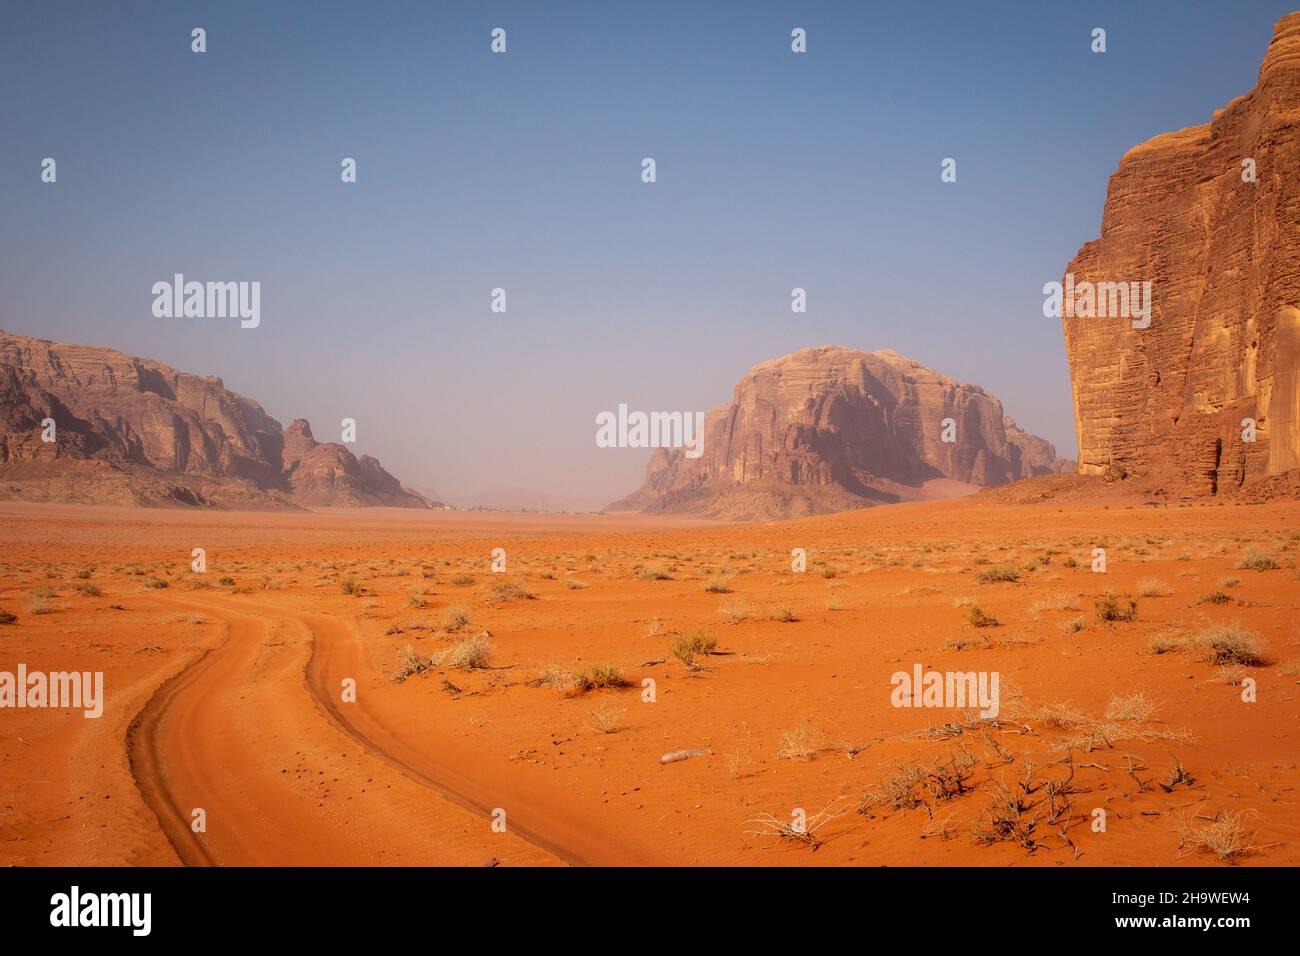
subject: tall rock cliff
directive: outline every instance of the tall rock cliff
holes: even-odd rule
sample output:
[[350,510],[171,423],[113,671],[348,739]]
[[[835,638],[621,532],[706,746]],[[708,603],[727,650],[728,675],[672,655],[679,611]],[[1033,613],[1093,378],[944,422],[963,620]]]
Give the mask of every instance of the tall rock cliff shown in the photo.
[[[875,504],[946,495],[1074,467],[1056,456],[1051,445],[1016,428],[997,399],[979,387],[959,383],[889,349],[870,353],[826,345],[756,365],[736,386],[730,403],[706,414],[702,456],[689,460],[681,449],[654,451],[644,485],[637,492],[608,506],[608,510],[694,512],[730,519],[775,518],[844,510]],[[944,419],[953,419],[955,442],[944,442]]]
[[[1253,91],[1214,113],[1210,123],[1157,136],[1127,152],[1111,178],[1099,238],[1085,245],[1066,269],[1075,282],[1151,282],[1151,323],[1138,329],[1126,318],[1062,318],[1072,383],[1082,473],[1118,479],[1132,476],[1166,491],[1197,495],[1230,493],[1262,478],[1300,467],[1300,254],[1300,12],[1278,21]],[[1256,422],[1255,442],[1251,437],[1246,418]]]
[[[425,498],[405,489],[371,457],[356,458],[342,445],[316,443],[305,421],[298,420],[287,432],[254,401],[225,389],[221,379],[187,374],[150,359],[133,358],[111,349],[64,344],[0,331],[0,497],[130,504],[195,504],[257,506],[329,505],[387,505],[426,508]],[[43,420],[53,419],[55,442],[42,441]]]

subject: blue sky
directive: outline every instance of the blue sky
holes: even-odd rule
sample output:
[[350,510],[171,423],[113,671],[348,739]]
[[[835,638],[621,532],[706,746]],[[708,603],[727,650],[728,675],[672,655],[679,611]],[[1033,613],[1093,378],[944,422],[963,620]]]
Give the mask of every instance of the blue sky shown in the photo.
[[[284,422],[307,416],[320,439],[335,439],[343,416],[359,420],[358,451],[375,454],[406,483],[452,495],[519,487],[595,508],[639,485],[647,451],[596,448],[594,415],[617,408],[704,410],[724,402],[751,365],[814,344],[895,349],[948,375],[989,388],[1021,424],[1072,456],[1076,446],[1060,325],[1042,316],[1042,283],[1058,278],[1079,246],[1097,235],[1108,178],[1126,149],[1160,132],[1195,124],[1252,87],[1274,23],[1290,5],[1270,2],[1016,3],[156,3],[76,4],[3,2],[0,23],[0,328],[49,338],[111,346],[224,380]],[[178,271],[194,279],[262,281],[262,326],[243,331],[237,321],[155,319],[150,286]],[[341,158],[357,158],[359,183],[340,182]],[[807,29],[809,53],[790,53],[790,30]],[[808,290],[808,313],[790,312],[790,289]],[[58,183],[40,183],[40,161],[57,158]],[[507,289],[508,313],[489,312],[492,288]],[[207,29],[208,53],[190,52],[192,27]],[[508,53],[492,55],[489,32],[507,29]],[[940,182],[942,158],[957,158],[958,182]],[[1089,51],[1091,29],[1107,29],[1107,53]],[[656,158],[658,182],[640,182],[642,157]]]

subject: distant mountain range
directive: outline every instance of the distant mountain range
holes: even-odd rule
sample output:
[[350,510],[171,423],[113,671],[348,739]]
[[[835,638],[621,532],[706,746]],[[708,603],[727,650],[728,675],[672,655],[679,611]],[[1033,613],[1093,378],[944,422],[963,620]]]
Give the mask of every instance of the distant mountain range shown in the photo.
[[0,497],[42,501],[137,505],[179,505],[251,508],[290,508],[304,506],[391,506],[426,509],[434,503],[402,485],[371,456],[357,457],[342,444],[317,442],[303,418],[284,428],[256,402],[226,389],[221,379],[184,373],[151,359],[129,357],[114,349],[64,344],[0,331]]

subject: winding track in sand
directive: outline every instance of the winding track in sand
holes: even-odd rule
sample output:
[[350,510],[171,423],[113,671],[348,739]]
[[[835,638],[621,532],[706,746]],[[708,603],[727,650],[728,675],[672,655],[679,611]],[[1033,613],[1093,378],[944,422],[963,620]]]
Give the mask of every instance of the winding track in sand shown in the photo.
[[[367,760],[376,760],[486,822],[495,807],[507,807],[510,832],[569,865],[626,865],[650,862],[647,850],[604,828],[562,791],[542,789],[513,772],[503,761],[458,748],[449,741],[420,736],[387,720],[366,701],[364,652],[353,626],[328,615],[269,607],[252,601],[187,599],[183,602],[160,598],[160,604],[203,610],[225,622],[230,632],[223,644],[200,654],[179,673],[161,685],[134,720],[127,738],[131,769],[144,800],[151,807],[180,861],[187,865],[339,864],[353,861],[329,856],[340,851],[337,832],[322,833],[320,816],[283,794],[287,780],[248,778],[270,765],[237,728],[249,719],[247,694],[270,630],[280,621],[304,628],[310,635],[310,655],[281,666],[295,669],[298,679],[271,685],[276,694],[267,721],[288,722],[286,729],[300,734],[303,723],[322,716],[336,729],[364,747]],[[223,826],[201,835],[190,832],[190,808],[201,805]],[[343,703],[339,689],[344,676],[358,679],[358,701]]]

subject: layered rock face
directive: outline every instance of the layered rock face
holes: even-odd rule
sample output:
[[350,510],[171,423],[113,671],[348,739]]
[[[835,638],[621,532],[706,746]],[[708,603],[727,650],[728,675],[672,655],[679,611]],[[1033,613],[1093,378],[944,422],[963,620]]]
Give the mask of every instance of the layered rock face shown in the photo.
[[[702,456],[690,460],[681,449],[655,450],[642,488],[607,510],[695,512],[731,519],[773,518],[820,513],[948,494],[1074,467],[1058,458],[1050,444],[1017,429],[996,398],[976,386],[958,383],[888,349],[869,353],[836,346],[806,349],[756,366],[736,385],[731,402],[706,414]],[[944,441],[945,418],[954,421],[953,443]]]
[[[1079,472],[1117,479],[1135,477],[1150,486],[1188,495],[1227,494],[1272,475],[1300,467],[1300,225],[1300,13],[1278,21],[1254,90],[1214,113],[1211,123],[1157,136],[1127,152],[1110,180],[1099,239],[1085,244],[1067,268],[1075,283],[1151,281],[1151,323],[1136,329],[1129,318],[1063,318],[1080,450]],[[1249,441],[1243,418],[1256,422],[1255,441]]]
[[[219,378],[190,375],[149,359],[133,358],[111,349],[63,344],[0,331],[0,496],[95,502],[269,505],[391,505],[426,508],[428,501],[405,489],[371,457],[356,458],[343,445],[315,443],[305,420],[296,422],[287,432],[254,401],[227,390]],[[54,419],[56,442],[42,441],[43,420]]]

